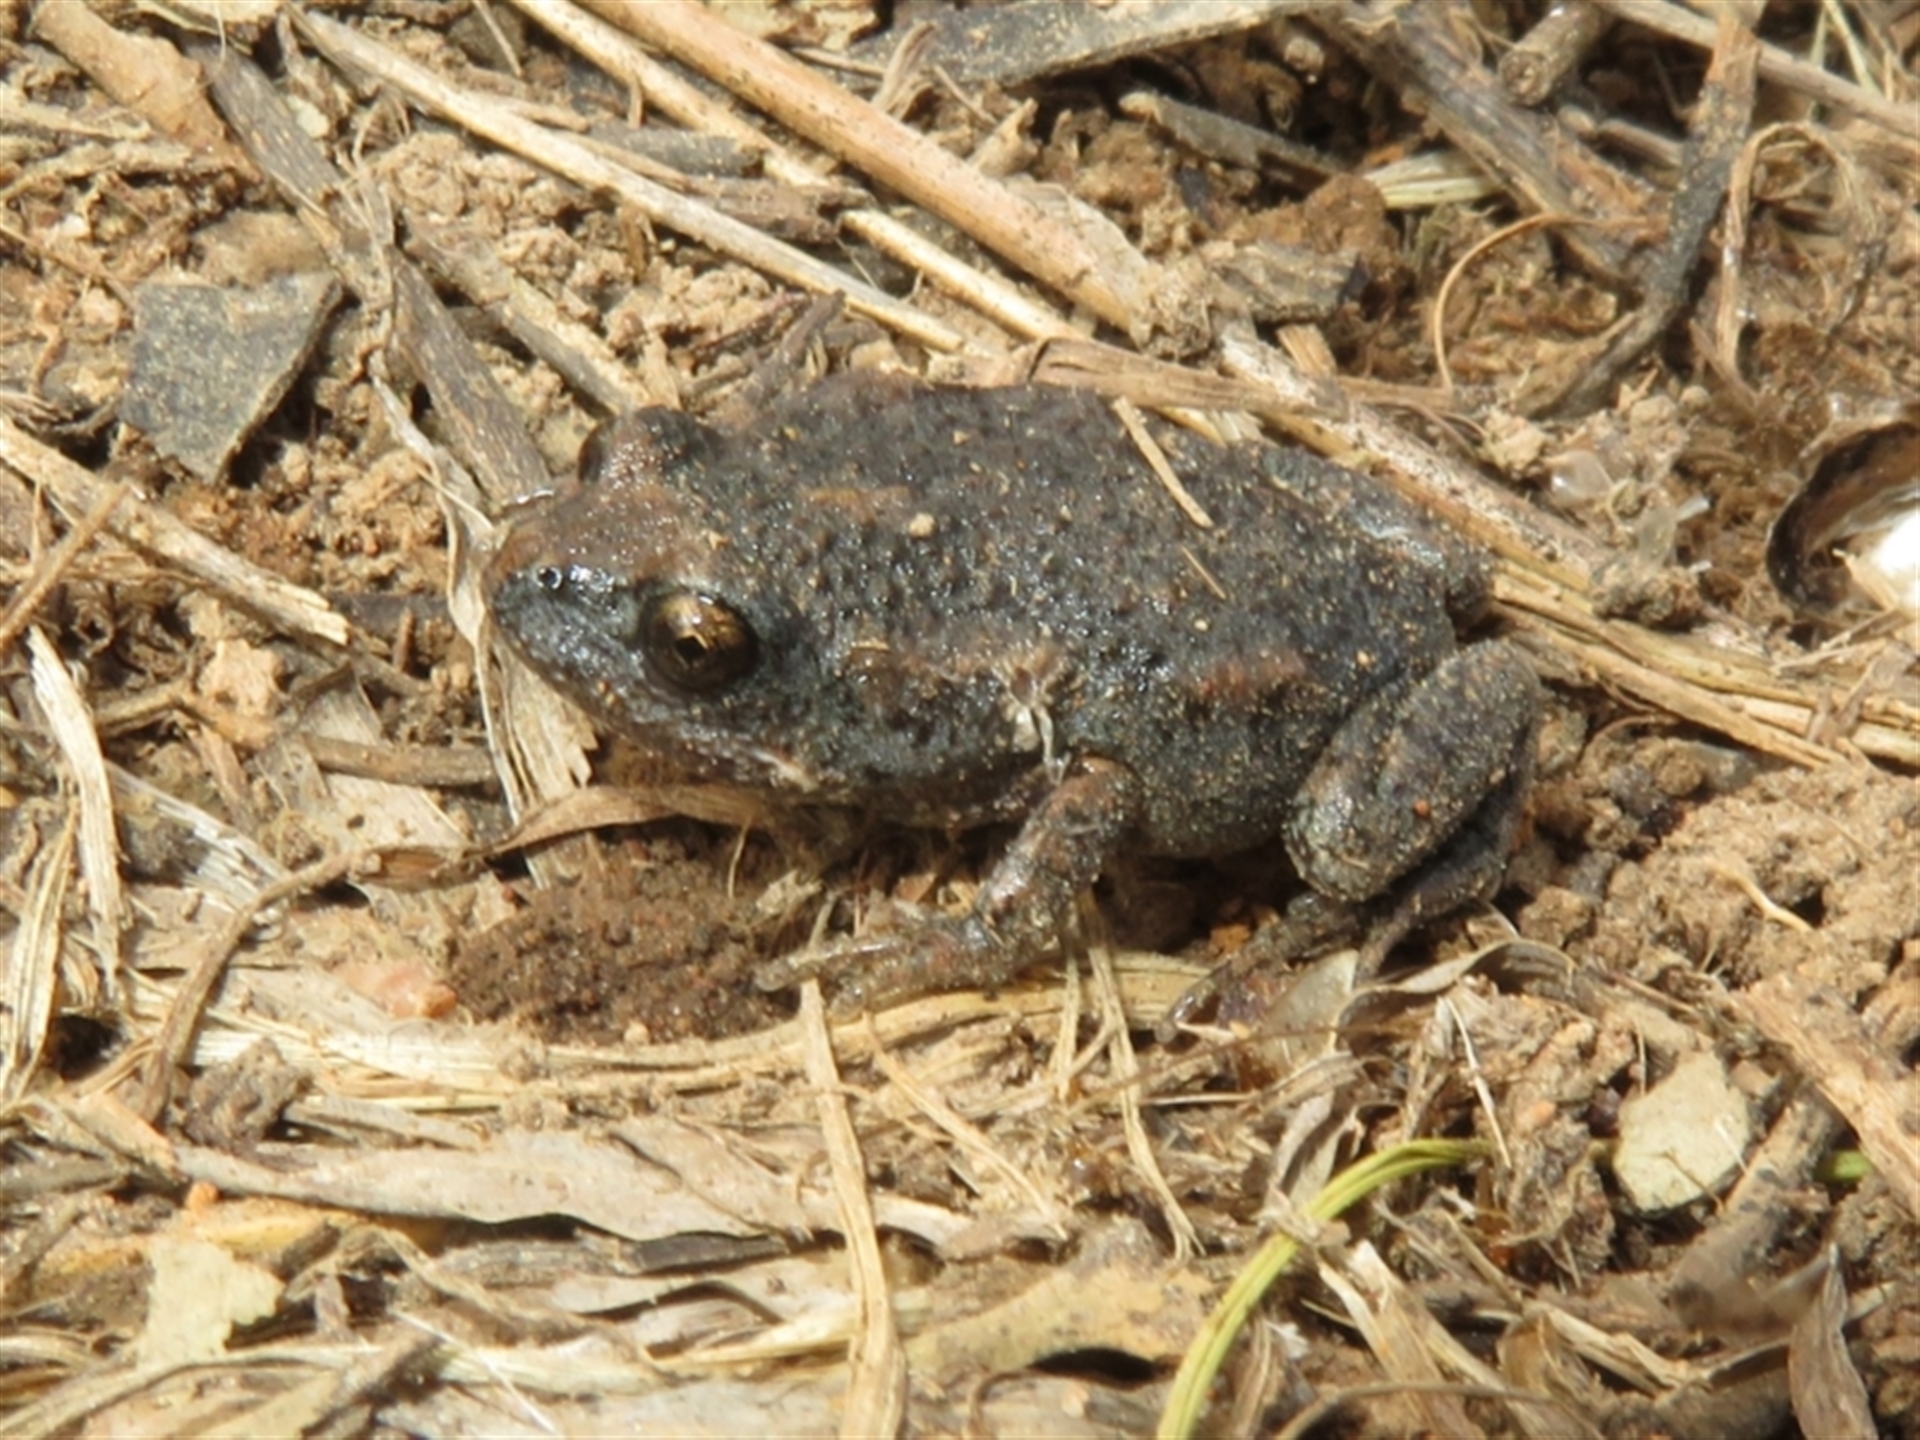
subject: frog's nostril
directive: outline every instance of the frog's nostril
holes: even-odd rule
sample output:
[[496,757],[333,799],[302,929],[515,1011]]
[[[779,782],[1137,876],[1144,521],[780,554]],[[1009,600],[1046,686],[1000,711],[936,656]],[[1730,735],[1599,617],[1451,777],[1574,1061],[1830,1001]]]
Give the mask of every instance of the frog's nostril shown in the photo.
[[549,593],[559,593],[566,585],[566,571],[558,565],[549,564],[538,567],[534,572],[534,579],[539,588]]

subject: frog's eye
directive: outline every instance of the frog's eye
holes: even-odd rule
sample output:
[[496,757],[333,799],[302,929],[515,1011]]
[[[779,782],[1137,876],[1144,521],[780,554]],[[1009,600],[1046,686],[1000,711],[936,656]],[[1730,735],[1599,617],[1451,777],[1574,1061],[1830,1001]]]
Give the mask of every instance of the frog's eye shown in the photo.
[[722,601],[700,592],[680,590],[659,595],[648,601],[641,618],[640,640],[646,656],[658,675],[673,687],[692,693],[707,693],[746,675],[756,661],[757,646],[754,633],[740,614]]

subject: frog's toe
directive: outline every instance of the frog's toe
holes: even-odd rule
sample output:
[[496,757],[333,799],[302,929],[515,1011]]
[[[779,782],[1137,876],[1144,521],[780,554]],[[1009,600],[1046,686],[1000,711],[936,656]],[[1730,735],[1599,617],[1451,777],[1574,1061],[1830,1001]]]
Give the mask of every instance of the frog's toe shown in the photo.
[[1256,1013],[1266,1008],[1256,992],[1272,989],[1271,977],[1283,972],[1290,963],[1370,940],[1379,931],[1375,907],[1349,905],[1311,890],[1294,897],[1278,920],[1261,928],[1240,951],[1189,986],[1173,1001],[1155,1027],[1156,1039],[1170,1043],[1183,1027],[1197,1023],[1204,1012],[1213,1009],[1223,1025],[1230,1015]]
[[821,979],[838,983],[851,974],[876,965],[885,966],[903,938],[896,934],[876,934],[857,938],[848,937],[818,945],[811,945],[779,957],[760,966],[754,971],[754,982],[761,990],[770,992],[785,989],[811,979]]
[[784,989],[811,977],[831,982],[834,1012],[843,1015],[931,992],[1000,984],[1018,969],[1019,962],[999,936],[975,913],[962,916],[921,916],[900,930],[845,939],[795,952],[761,966],[754,981],[764,990]]

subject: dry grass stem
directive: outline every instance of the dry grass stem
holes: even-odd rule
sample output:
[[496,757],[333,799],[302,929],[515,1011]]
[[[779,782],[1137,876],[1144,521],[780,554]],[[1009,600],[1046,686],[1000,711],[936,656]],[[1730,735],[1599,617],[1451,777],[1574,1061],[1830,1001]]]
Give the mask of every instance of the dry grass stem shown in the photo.
[[682,0],[661,0],[640,8],[590,0],[590,8],[701,71],[790,127],[960,229],[1014,265],[1085,306],[1105,322],[1126,328],[1138,319],[1074,232],[914,131],[826,81],[773,48],[739,33],[716,15]]
[[[296,634],[337,646],[346,644],[347,624],[318,594],[292,584],[213,543],[143,497],[136,495],[112,508],[106,527],[127,543],[177,567],[233,601]],[[44,487],[63,511],[77,523],[106,503],[113,486],[34,439],[10,421],[0,417],[0,461]]]
[[[1914,108],[1911,97],[1888,97],[1873,92],[1780,50],[1777,46],[1762,43],[1758,61],[1760,77],[1870,121],[1920,150],[1920,115]],[[1708,50],[1714,45],[1715,21],[1667,0],[1593,0],[1618,17]]]
[[803,988],[800,1021],[807,1077],[816,1105],[849,1255],[858,1320],[851,1347],[842,1433],[848,1436],[897,1434],[904,1415],[907,1373],[869,1197],[858,1133],[847,1110],[818,983],[808,981]]
[[108,1009],[117,1005],[123,978],[122,932],[128,918],[122,879],[123,861],[117,836],[114,802],[105,761],[87,702],[43,630],[35,626],[27,637],[34,691],[63,762],[71,799],[78,816],[77,853],[81,875],[85,881],[95,962],[98,967],[101,1003]]
[[957,349],[961,338],[946,325],[848,275],[686,196],[682,196],[606,160],[583,144],[528,122],[491,99],[452,87],[428,70],[367,39],[354,30],[315,14],[303,14],[300,23],[320,49],[338,61],[402,89],[413,101],[581,185],[611,193],[660,224],[813,292],[845,294],[849,305],[939,350]]

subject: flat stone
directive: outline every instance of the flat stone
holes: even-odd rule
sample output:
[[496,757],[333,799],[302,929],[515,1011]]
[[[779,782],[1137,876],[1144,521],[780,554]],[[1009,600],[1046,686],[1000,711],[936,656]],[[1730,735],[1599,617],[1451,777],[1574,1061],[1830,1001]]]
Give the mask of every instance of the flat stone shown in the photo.
[[119,405],[121,418],[145,432],[158,452],[176,460],[203,480],[216,480],[254,429],[279,403],[306,362],[339,292],[330,274],[313,272],[282,276],[250,288],[220,288],[196,283],[150,282],[135,289],[135,333],[129,377]]
[[1747,1100],[1730,1080],[1720,1060],[1710,1052],[1696,1052],[1681,1059],[1670,1074],[1651,1089],[1624,1102],[1620,1117],[1620,1139],[1614,1155],[1614,1172],[1631,1204],[1643,1214],[1670,1211],[1716,1192],[1737,1172],[1752,1143],[1753,1129]]

